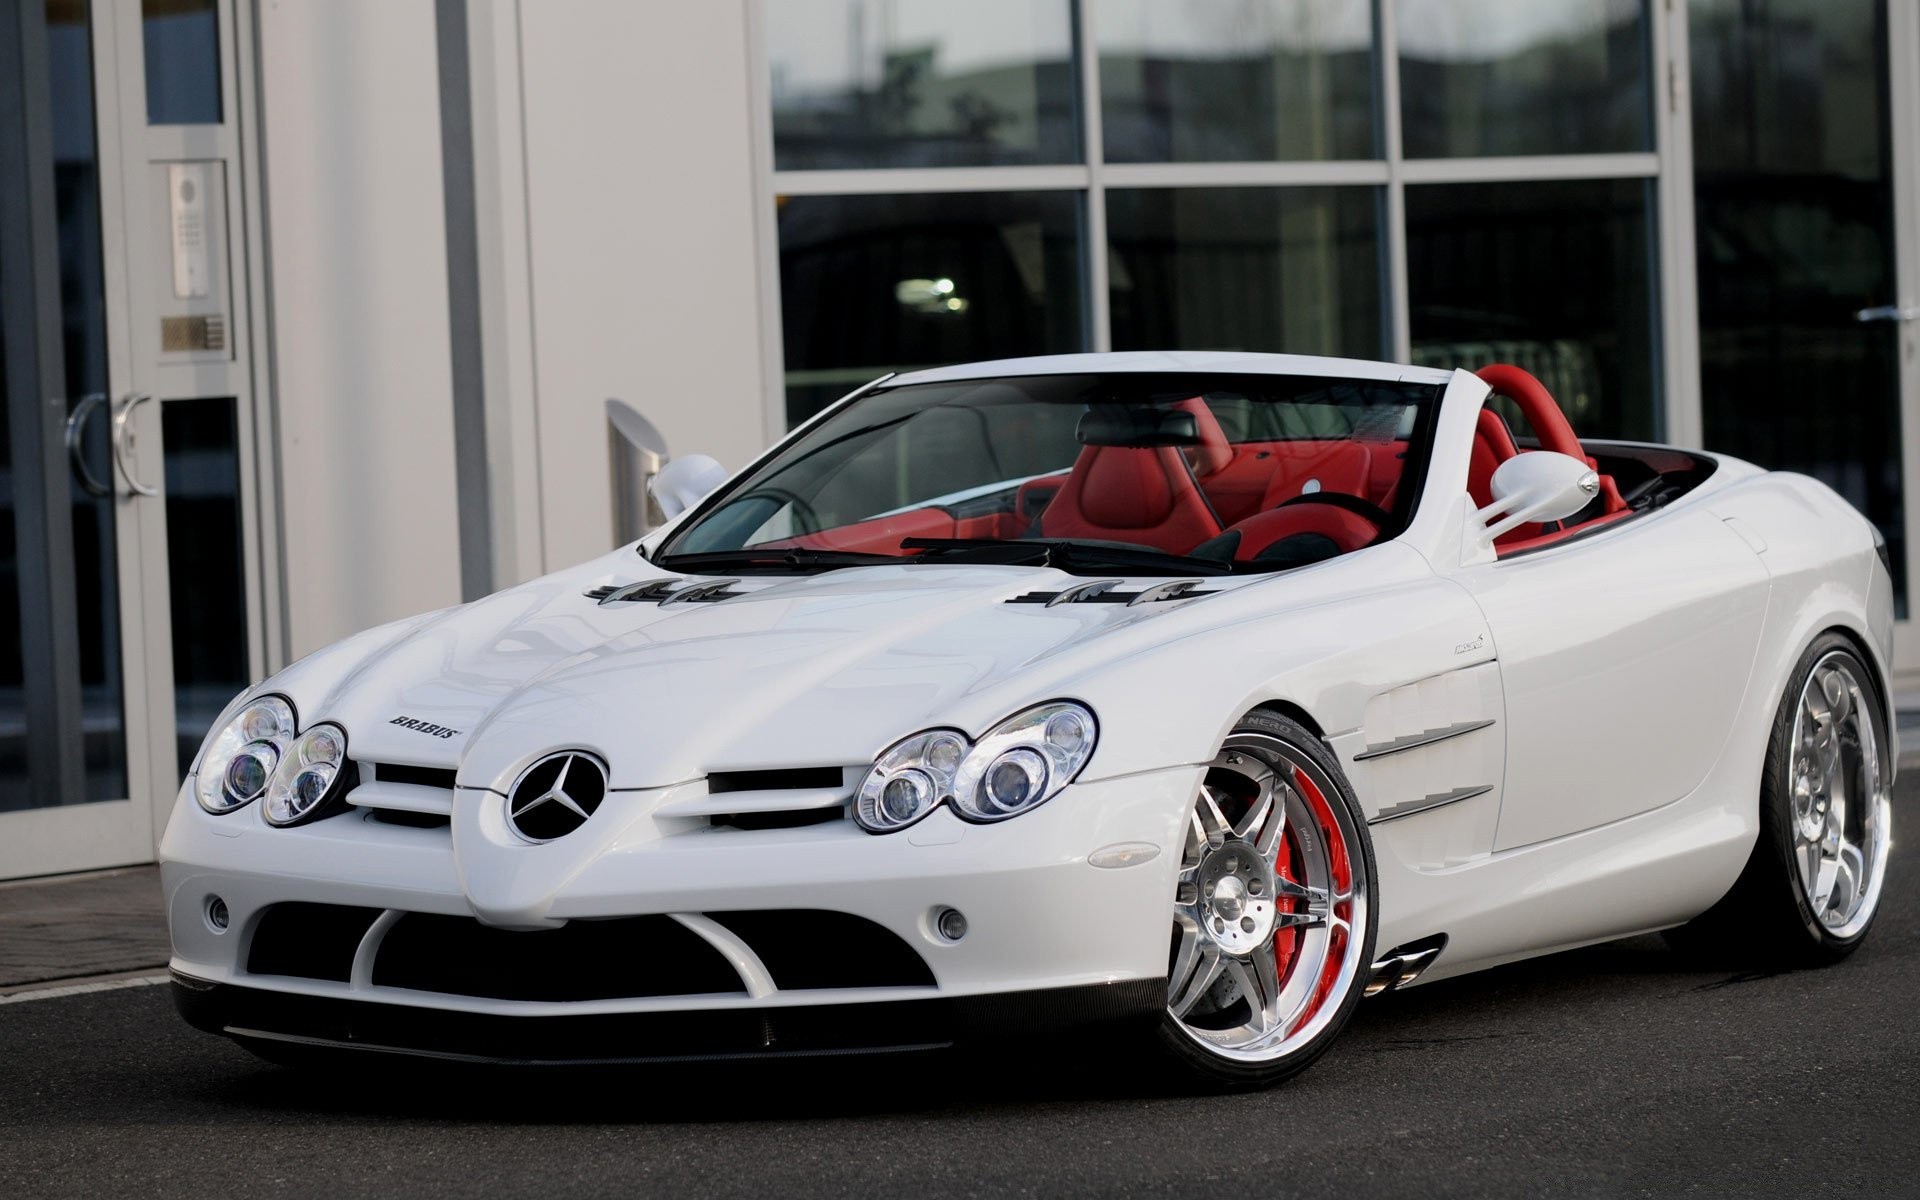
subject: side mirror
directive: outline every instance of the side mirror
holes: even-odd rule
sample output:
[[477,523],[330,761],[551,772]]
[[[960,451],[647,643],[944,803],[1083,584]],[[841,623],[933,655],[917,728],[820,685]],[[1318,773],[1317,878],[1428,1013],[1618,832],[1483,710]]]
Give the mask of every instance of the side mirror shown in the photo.
[[1474,519],[1485,526],[1485,535],[1489,542],[1525,523],[1565,520],[1583,510],[1599,492],[1598,473],[1584,461],[1565,454],[1545,450],[1520,453],[1497,467],[1489,483],[1494,502],[1476,511]]
[[725,482],[729,474],[718,461],[704,454],[692,454],[673,459],[660,468],[649,483],[649,492],[666,518],[670,520],[693,507]]

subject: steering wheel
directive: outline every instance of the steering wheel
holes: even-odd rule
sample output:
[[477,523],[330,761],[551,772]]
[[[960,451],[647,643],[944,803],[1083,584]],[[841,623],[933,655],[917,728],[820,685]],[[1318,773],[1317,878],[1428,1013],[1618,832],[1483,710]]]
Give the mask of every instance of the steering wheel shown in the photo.
[[1517,404],[1543,448],[1586,461],[1587,457],[1570,423],[1557,403],[1543,384],[1529,372],[1511,364],[1492,364],[1479,369],[1475,374],[1490,386],[1493,393],[1506,396]]
[[1238,535],[1230,547],[1236,561],[1258,561],[1279,557],[1297,565],[1358,550],[1374,543],[1392,519],[1387,511],[1361,498],[1343,493],[1321,492],[1298,496],[1237,523],[1225,532]]

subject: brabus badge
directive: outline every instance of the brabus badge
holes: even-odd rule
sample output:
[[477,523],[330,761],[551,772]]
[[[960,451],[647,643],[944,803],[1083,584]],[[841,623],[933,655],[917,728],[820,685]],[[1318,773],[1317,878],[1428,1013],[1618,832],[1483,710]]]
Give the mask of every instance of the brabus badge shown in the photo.
[[403,715],[391,719],[389,723],[418,732],[443,739],[450,739],[459,735],[459,730],[441,726]]

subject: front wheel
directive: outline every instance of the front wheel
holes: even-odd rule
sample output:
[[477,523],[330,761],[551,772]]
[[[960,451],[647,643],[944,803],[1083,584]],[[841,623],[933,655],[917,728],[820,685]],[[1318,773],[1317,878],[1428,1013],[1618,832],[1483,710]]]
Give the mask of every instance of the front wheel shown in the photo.
[[1363,814],[1332,753],[1309,730],[1279,715],[1256,711],[1239,724],[1208,768],[1192,805],[1173,905],[1167,1009],[1158,1031],[1161,1043],[1189,1077],[1219,1088],[1265,1087],[1298,1072],[1324,1052],[1358,1004],[1371,960],[1377,921],[1371,894],[1376,868]]

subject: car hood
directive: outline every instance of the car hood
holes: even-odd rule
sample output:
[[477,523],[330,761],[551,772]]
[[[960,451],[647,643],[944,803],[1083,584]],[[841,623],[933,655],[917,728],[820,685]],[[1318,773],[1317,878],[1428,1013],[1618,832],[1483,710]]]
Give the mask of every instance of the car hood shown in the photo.
[[951,725],[976,735],[1022,706],[1065,694],[1087,670],[1179,633],[1182,612],[1201,603],[1013,603],[1024,594],[1082,582],[1052,569],[970,565],[885,566],[741,580],[729,597],[711,603],[596,602],[588,590],[664,576],[629,552],[362,637],[298,663],[269,685],[293,698],[303,724],[332,719],[347,729],[351,755],[359,761],[457,767],[460,785],[505,791],[523,766],[554,749],[590,749],[607,761],[615,789],[661,788],[719,771],[866,764],[893,741],[931,725]]

